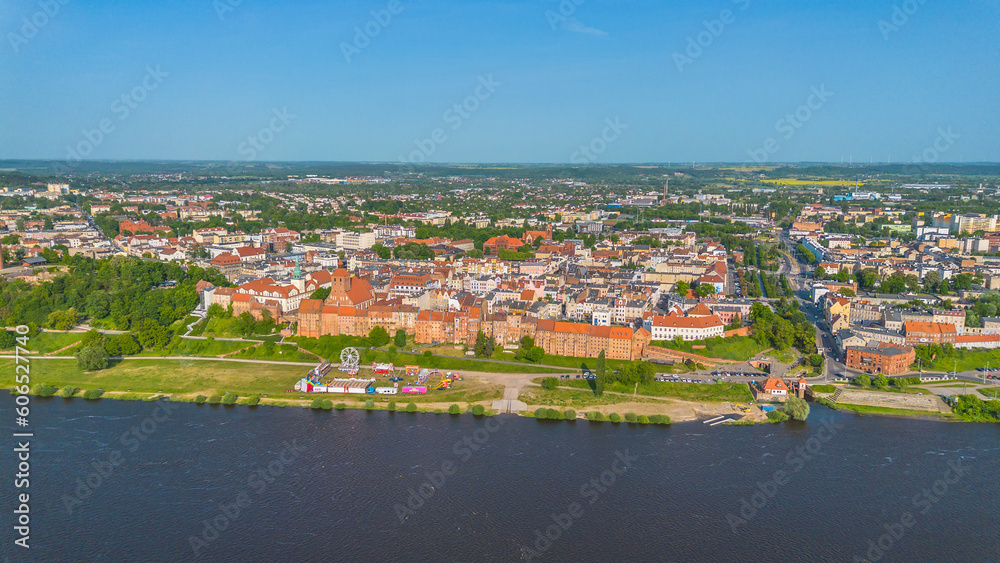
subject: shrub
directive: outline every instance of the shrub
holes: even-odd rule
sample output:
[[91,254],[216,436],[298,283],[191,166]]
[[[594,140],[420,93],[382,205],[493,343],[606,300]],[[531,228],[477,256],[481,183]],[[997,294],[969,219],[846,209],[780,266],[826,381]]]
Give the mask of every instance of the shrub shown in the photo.
[[316,398],[311,402],[310,407],[310,408],[315,409],[322,409],[323,398]]
[[370,399],[365,402],[365,408],[366,410],[370,410],[374,409],[375,404],[373,400]]
[[66,386],[59,390],[58,395],[64,398],[70,398],[74,396],[79,390],[79,389],[72,386]]
[[225,405],[232,405],[236,403],[238,399],[238,395],[231,392],[227,392],[223,398],[222,397],[221,403]]
[[456,415],[460,414],[461,410],[458,404],[453,404],[449,406],[448,411],[449,414]]
[[209,405],[210,404],[219,404],[222,400],[222,396],[215,394],[216,395],[211,395],[208,400]]
[[342,410],[346,409],[346,404],[344,403],[337,403],[334,407],[338,410]]
[[608,418],[613,423],[620,423],[622,419],[621,418],[617,413],[611,413]]
[[547,409],[546,418],[553,420],[562,420],[562,414],[559,410],[552,408]]
[[542,386],[544,389],[551,390],[555,389],[558,385],[558,379],[555,377],[545,377],[542,382]]
[[651,423],[656,424],[667,425],[671,424],[671,418],[667,415],[653,415],[649,417]]
[[476,416],[481,416],[485,413],[485,409],[481,404],[477,404],[473,406],[472,410],[472,414]]
[[442,414],[442,409],[434,409],[433,412],[435,414]]
[[778,423],[786,421],[789,419],[789,415],[782,411],[775,410],[773,411],[769,411],[766,416],[771,422]]
[[588,421],[597,422],[601,422],[605,420],[604,416],[601,412],[595,411],[590,411],[592,412],[587,412],[585,416]]
[[547,413],[547,409],[545,408],[537,408],[534,414],[535,418],[542,419],[546,417]]
[[256,395],[251,395],[245,399],[244,404],[248,406],[257,406],[260,402],[260,396]]
[[575,410],[571,409],[566,409],[563,414],[563,418],[567,420],[574,420],[577,418],[577,414]]
[[634,412],[630,412],[625,414],[625,419],[628,423],[635,424],[637,421],[637,416]]
[[417,405],[411,402],[407,404],[406,408],[406,412],[411,413],[413,413],[417,412]]
[[36,396],[43,397],[50,397],[56,394],[57,390],[54,386],[48,385],[37,385],[32,391]]
[[396,405],[395,401],[390,401],[387,406],[388,410],[391,412],[395,412],[396,410]]
[[650,418],[645,415],[640,415],[637,420],[638,424],[644,424],[642,425],[650,424],[651,422]]
[[99,399],[103,395],[104,391],[100,389],[92,389],[90,390],[86,390],[82,395],[84,399],[93,400]]
[[197,395],[194,400],[194,402],[198,404],[202,404],[206,402],[207,398],[206,396],[202,395]]
[[330,410],[334,407],[332,401],[327,399],[328,400],[323,400],[321,405],[324,410]]

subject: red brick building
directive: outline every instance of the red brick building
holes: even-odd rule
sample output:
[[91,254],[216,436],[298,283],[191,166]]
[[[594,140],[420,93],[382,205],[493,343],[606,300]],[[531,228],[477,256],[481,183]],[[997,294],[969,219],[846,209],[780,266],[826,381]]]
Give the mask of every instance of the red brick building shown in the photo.
[[909,366],[915,362],[915,349],[909,346],[898,346],[880,341],[876,347],[860,346],[847,346],[846,363],[848,368],[871,374],[879,373],[889,375],[896,375],[909,371]]

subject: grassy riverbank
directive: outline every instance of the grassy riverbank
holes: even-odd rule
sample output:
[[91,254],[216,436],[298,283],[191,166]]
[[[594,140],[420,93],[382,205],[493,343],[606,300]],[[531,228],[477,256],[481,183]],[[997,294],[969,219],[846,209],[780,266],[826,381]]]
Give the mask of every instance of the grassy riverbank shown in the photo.
[[[718,383],[712,384],[655,382],[641,383],[637,386],[615,382],[606,385],[605,392],[625,394],[629,396],[661,398],[672,398],[687,401],[734,402],[749,402],[753,400],[752,396],[746,384],[738,383]],[[559,380],[559,386],[584,390],[593,396],[593,388],[590,380]],[[540,384],[543,378],[538,378],[532,381]]]
[[[307,372],[308,366],[292,365],[230,362],[206,360],[180,360],[135,358],[119,361],[106,369],[94,372],[80,370],[75,360],[32,360],[30,364],[32,386],[44,384],[59,388],[71,386],[86,390],[99,388],[109,393],[133,393],[138,397],[151,394],[175,395],[179,398],[192,398],[198,395],[210,396],[234,393],[242,397],[258,395],[270,401],[310,401],[316,396],[287,390]],[[368,398],[386,404],[391,400],[404,405],[409,402],[421,404],[440,403],[475,403],[502,398],[503,386],[474,377],[469,377],[456,383],[451,390],[431,391],[425,395],[386,398],[381,396],[328,394],[326,398],[354,406],[363,405]],[[14,360],[0,358],[0,387],[11,388],[14,384]]]
[[860,414],[930,419],[935,420],[962,421],[961,417],[959,417],[951,413],[938,413],[926,411],[907,409],[899,409],[875,406],[834,403],[826,399],[820,399],[816,402],[836,410],[841,410],[854,412]]

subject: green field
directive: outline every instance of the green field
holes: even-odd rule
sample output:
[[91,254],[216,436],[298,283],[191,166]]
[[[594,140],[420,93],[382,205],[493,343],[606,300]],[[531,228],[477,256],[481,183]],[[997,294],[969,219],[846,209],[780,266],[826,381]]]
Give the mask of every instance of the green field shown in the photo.
[[[27,346],[22,346],[32,352],[37,352],[41,354],[48,354],[82,340],[84,333],[73,333],[51,332],[45,331],[33,336],[29,337]],[[3,351],[13,353],[13,348]]]
[[[606,385],[605,392],[625,393],[630,396],[636,391],[639,396],[673,398],[688,401],[740,402],[751,402],[753,398],[746,384],[734,383],[709,384],[652,382],[644,384],[640,383],[637,387],[616,382]],[[593,394],[590,380],[560,380],[559,385],[565,387],[571,387],[584,390]],[[534,382],[542,383],[540,378]]]
[[[1000,367],[1000,349],[988,350],[978,350],[954,349],[949,354],[941,353],[937,354],[932,360],[924,361],[923,366],[924,371],[941,371],[948,372],[954,370],[961,371],[970,371],[989,366]],[[915,364],[911,369],[917,369]]]
[[[699,355],[707,357],[739,361],[746,361],[768,348],[756,342],[753,338],[746,336],[734,336],[728,338],[720,337],[697,341],[683,341],[679,343],[672,340],[666,341],[653,341],[652,344],[660,347]],[[704,348],[694,349],[696,345]]]
[[[241,395],[262,394],[295,396],[284,392],[308,371],[305,366],[292,366],[192,360],[151,359],[125,359],[104,370],[96,372],[85,372],[78,368],[76,360],[34,360],[30,362],[32,384],[48,384],[58,387],[73,385],[83,389],[102,388],[109,391],[131,391],[139,393],[197,393],[208,394],[232,391]],[[0,360],[0,385],[6,388],[13,386],[14,360]]]
[[169,346],[161,350],[153,351],[145,350],[138,355],[142,357],[187,356],[218,356],[231,353],[251,345],[253,343],[215,340],[213,341],[189,339],[182,339],[174,346]]
[[927,411],[902,409],[862,405],[856,405],[833,403],[822,398],[819,403],[834,409],[854,412],[860,414],[866,414],[890,416],[900,416],[932,419],[961,420],[960,418],[950,413],[935,413]]
[[[59,388],[70,385],[86,390],[99,388],[109,391],[128,391],[134,393],[195,394],[212,395],[233,392],[243,397],[256,394],[275,399],[295,399],[310,400],[318,396],[295,392],[287,392],[309,369],[305,366],[268,364],[252,364],[220,361],[147,359],[143,358],[119,361],[107,369],[96,372],[85,372],[79,369],[75,360],[34,360],[30,362],[31,385],[46,384]],[[388,397],[384,396],[327,394],[322,396],[336,402],[355,404],[371,399],[382,405],[392,400],[400,404],[437,402],[445,403],[488,401],[502,397],[504,387],[476,378],[468,378],[455,383],[452,390],[431,391],[425,395]],[[9,388],[14,385],[14,359],[0,359],[0,387]]]
[[277,345],[266,343],[267,344],[256,346],[247,346],[243,350],[228,357],[242,359],[250,359],[274,361],[291,361],[318,362],[320,361],[319,357],[312,353],[300,351],[294,344]]
[[538,387],[525,387],[518,398],[531,405],[570,407],[577,409],[596,406],[630,403],[656,403],[660,401],[647,397],[635,397],[611,394],[606,394],[597,398],[590,389],[583,390],[560,388],[549,390]]

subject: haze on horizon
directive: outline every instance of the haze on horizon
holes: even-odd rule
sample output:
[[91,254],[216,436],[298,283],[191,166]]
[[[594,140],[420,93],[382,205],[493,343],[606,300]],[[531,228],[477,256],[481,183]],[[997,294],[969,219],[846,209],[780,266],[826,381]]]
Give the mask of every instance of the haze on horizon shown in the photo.
[[66,0],[12,0],[0,8],[0,159],[315,161],[618,163],[663,162],[910,162],[1000,162],[996,92],[1000,90],[1000,2],[993,0],[962,4],[925,1],[812,3],[749,0],[683,1],[518,0],[481,2],[384,0],[346,2],[225,0],[88,4]]

